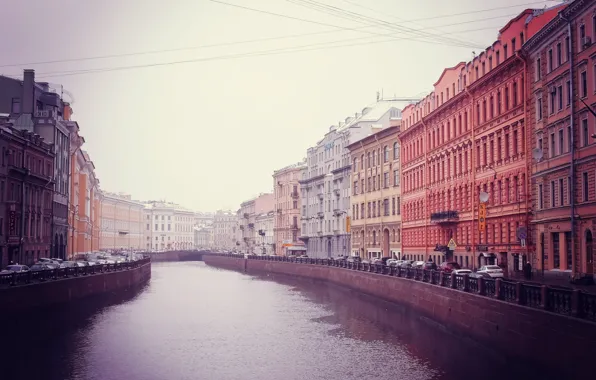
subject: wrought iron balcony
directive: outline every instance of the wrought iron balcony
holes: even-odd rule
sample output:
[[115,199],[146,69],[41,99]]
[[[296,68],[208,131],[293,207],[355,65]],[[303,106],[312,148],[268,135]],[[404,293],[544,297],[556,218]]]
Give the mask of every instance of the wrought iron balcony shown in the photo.
[[297,191],[293,191],[291,194],[291,197],[295,199],[299,197],[299,193]]
[[252,229],[253,227],[254,229],[254,223],[250,223],[249,222],[248,227]]
[[322,218],[324,217],[324,213],[323,211],[319,211],[317,214],[318,218]]
[[432,213],[430,219],[432,223],[451,223],[458,222],[459,218],[458,211],[453,210],[449,210],[447,211],[443,211]]
[[340,196],[340,189],[334,189],[334,193],[336,196]]
[[298,239],[304,242],[308,241],[309,240],[309,236],[307,235],[302,235],[298,237]]
[[324,194],[323,192],[319,192],[317,195],[319,199],[323,200],[324,198]]
[[298,228],[298,224],[293,224],[290,226],[291,230],[298,230],[299,226]]
[[246,220],[247,219],[249,218],[249,214],[248,213],[244,213],[243,216]]

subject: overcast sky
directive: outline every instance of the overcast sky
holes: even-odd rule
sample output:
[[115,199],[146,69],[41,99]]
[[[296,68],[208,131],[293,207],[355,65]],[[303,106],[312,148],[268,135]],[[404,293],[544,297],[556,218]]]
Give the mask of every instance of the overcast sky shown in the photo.
[[[73,109],[104,190],[129,193],[141,200],[166,199],[200,211],[238,208],[242,201],[272,189],[272,170],[300,161],[331,125],[350,116],[375,100],[377,91],[383,91],[384,97],[414,97],[429,92],[443,70],[477,53],[496,39],[499,28],[525,8],[541,8],[557,2],[513,0],[495,2],[468,0],[315,0],[107,0],[2,0],[0,74],[22,76],[22,68],[35,68],[38,80],[61,84],[74,96]],[[226,5],[222,2],[289,16],[283,17]],[[78,60],[82,58],[120,55],[116,57]],[[81,73],[91,69],[110,69],[101,72]],[[335,8],[312,9],[322,4]],[[152,54],[130,54],[150,51],[160,51]]]

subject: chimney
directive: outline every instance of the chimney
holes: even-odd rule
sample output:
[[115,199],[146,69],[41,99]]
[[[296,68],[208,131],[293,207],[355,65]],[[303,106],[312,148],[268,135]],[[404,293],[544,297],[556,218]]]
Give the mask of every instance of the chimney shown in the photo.
[[31,69],[25,69],[24,72],[23,90],[22,101],[22,108],[21,112],[24,114],[33,114],[34,110],[35,83],[35,71]]
[[71,120],[71,116],[73,113],[73,111],[69,103],[65,102],[64,104],[63,117],[64,120],[69,121]]

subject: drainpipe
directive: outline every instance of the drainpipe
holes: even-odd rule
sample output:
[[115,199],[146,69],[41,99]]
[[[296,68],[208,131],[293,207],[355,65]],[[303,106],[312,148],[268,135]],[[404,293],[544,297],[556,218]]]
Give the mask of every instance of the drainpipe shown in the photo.
[[[380,239],[383,245],[385,244],[384,241],[383,217],[384,215],[385,203],[383,197],[383,186],[379,183],[380,190],[380,194],[383,206],[383,213],[381,213],[380,218],[380,225],[381,229],[380,229],[382,234]],[[383,158],[382,162],[379,163],[381,168],[381,173],[384,174],[384,169],[383,167],[385,155],[384,149],[382,153],[383,154]],[[381,145],[375,133],[374,137],[378,147],[379,151],[382,149]],[[381,161],[380,157],[379,156],[379,161]],[[383,179],[384,181],[384,177],[383,175]],[[383,255],[380,257],[384,257]]]
[[[530,139],[523,135],[525,143],[524,149],[526,162],[525,169],[525,192],[524,196],[525,200],[525,221],[526,233],[528,236],[529,226],[529,204],[528,200],[529,196],[529,190],[531,187],[531,175],[529,166],[533,155],[527,153],[531,150],[527,150],[528,144],[531,144]],[[523,55],[522,51],[519,49],[515,57],[523,63],[523,75],[524,93],[522,94],[524,122],[525,130],[525,134],[527,135],[529,131],[526,122],[529,118],[527,108],[527,104],[529,97],[525,97],[529,90],[529,76],[527,70],[527,62]],[[526,241],[524,249],[527,262],[531,261],[529,255],[529,246]]]
[[[366,191],[363,191],[364,199],[365,211],[369,210],[366,208],[368,187],[368,181],[367,172],[369,168],[369,164],[368,159],[365,166],[363,162],[362,165],[364,168],[364,175]],[[365,242],[367,238],[367,222],[368,214],[365,212],[364,218],[362,214],[359,216],[364,219],[364,227],[363,231],[364,233],[362,237],[362,241],[361,243],[363,250],[366,250],[365,246]],[[362,150],[363,148],[364,158],[368,157],[365,155],[367,153],[361,139],[360,143]],[[365,259],[362,256],[361,259]],[[359,255],[360,257],[360,252]]]
[[[575,155],[574,121],[575,107],[575,100],[571,95],[570,113],[571,141],[570,143],[571,147],[570,155],[571,155],[570,165],[571,191],[570,203],[571,213],[571,229],[572,243],[571,245],[572,257],[574,261],[572,276],[572,280],[579,277],[581,270],[580,258],[576,256],[576,251],[575,238],[576,234],[575,219],[575,167],[574,163]],[[572,24],[571,20],[564,17],[561,10],[559,14],[560,19],[567,23],[568,34],[570,41],[569,63],[570,93],[574,95],[574,54],[573,50],[574,44],[574,38],[572,30]]]
[[424,234],[425,242],[425,261],[428,261],[429,257],[428,248],[428,221],[430,217],[428,213],[428,190],[429,190],[426,179],[429,172],[427,165],[428,165],[427,155],[428,153],[428,141],[426,141],[427,132],[428,132],[427,126],[424,121],[424,117],[421,117],[421,122],[423,126],[423,135],[424,147],[423,145],[424,153],[424,170],[423,177],[424,199],[424,208],[425,236]]
[[[472,130],[471,145],[472,148],[470,156],[471,160],[472,178],[471,182],[473,187],[471,192],[475,195],[472,198],[472,250],[476,249],[476,242],[475,235],[477,223],[477,219],[475,217],[476,207],[476,201],[478,198],[478,194],[475,194],[476,183],[475,182],[476,174],[476,170],[474,166],[475,158],[475,151],[474,147],[475,143],[475,120],[474,109],[475,111],[474,97],[469,91],[467,85],[463,91],[471,98],[470,106],[470,113],[471,121],[469,124]],[[472,263],[472,268],[475,269],[477,268],[476,256],[477,255],[473,254],[474,259]],[[480,230],[479,233],[479,239],[480,237]]]

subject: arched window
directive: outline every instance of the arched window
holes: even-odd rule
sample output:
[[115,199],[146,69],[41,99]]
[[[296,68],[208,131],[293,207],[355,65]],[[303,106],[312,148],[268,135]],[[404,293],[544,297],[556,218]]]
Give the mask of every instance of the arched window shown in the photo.
[[388,162],[389,160],[389,148],[390,147],[386,146],[384,148],[384,163]]

